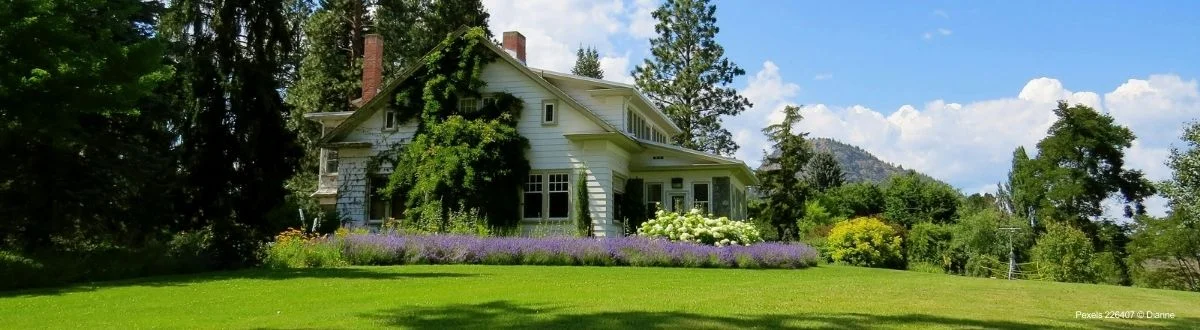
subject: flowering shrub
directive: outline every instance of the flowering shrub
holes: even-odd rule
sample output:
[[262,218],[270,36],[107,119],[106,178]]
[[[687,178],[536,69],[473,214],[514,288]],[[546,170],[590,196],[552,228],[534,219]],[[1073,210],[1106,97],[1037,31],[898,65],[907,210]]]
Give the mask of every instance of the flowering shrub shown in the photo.
[[[464,264],[523,265],[570,265],[682,267],[763,268],[805,268],[816,264],[818,256],[815,250],[806,245],[766,243],[749,246],[729,246],[723,247],[640,237],[611,238],[601,239],[565,237],[530,238],[504,237],[484,237],[453,235],[405,235],[397,233],[377,234],[348,233],[343,237],[321,237],[272,243],[271,254],[279,253],[279,256],[269,256],[268,260],[284,261],[267,264],[279,267],[325,267],[345,265]],[[337,250],[335,263],[326,257],[330,250]],[[310,253],[323,255],[318,257],[305,256]]]
[[638,234],[642,236],[664,238],[674,241],[692,242],[719,246],[736,245],[749,245],[763,241],[759,232],[753,225],[749,223],[730,220],[724,217],[714,219],[706,217],[697,210],[693,210],[685,215],[660,210],[656,213],[656,217],[642,224],[638,229]]
[[858,266],[877,267],[900,267],[903,263],[901,252],[901,238],[894,229],[876,218],[868,217],[863,217],[839,223],[833,227],[827,240],[829,253],[834,261]]
[[291,228],[277,235],[275,241],[270,243],[266,247],[266,255],[263,262],[269,267],[276,268],[332,267],[345,265],[341,245],[345,233],[332,236],[324,236],[305,232],[299,229]]

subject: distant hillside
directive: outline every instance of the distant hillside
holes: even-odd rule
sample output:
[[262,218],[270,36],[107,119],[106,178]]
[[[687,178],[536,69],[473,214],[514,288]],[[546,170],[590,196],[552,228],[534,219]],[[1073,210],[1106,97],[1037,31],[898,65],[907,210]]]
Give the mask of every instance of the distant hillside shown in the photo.
[[[892,176],[909,171],[902,167],[882,161],[870,153],[858,147],[828,138],[813,138],[809,139],[816,152],[830,152],[838,162],[845,175],[847,182],[859,182],[864,181],[883,182]],[[917,172],[922,176],[929,178],[927,175]]]

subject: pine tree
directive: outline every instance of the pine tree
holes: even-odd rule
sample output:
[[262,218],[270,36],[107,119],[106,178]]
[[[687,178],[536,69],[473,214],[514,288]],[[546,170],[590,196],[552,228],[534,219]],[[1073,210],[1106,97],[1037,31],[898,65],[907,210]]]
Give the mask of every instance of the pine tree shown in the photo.
[[593,47],[589,47],[585,48],[581,47],[577,50],[577,58],[574,66],[571,70],[572,74],[599,79],[603,79],[604,73],[600,66],[599,56],[597,50]]
[[833,155],[827,152],[819,152],[809,161],[805,170],[805,176],[812,188],[819,192],[824,192],[842,185],[845,181],[844,175],[838,162]]
[[766,197],[766,203],[761,213],[776,230],[779,240],[797,239],[798,235],[795,220],[803,218],[809,187],[798,177],[813,154],[807,138],[807,133],[794,131],[794,127],[803,119],[800,113],[801,107],[788,106],[784,108],[785,117],[783,122],[771,125],[763,129],[763,132],[774,145],[777,152],[767,153],[763,160],[764,166],[757,172],[761,182],[760,190]]
[[189,119],[180,123],[183,172],[186,178],[184,196],[187,214],[194,225],[210,225],[217,260],[225,267],[236,267],[254,261],[257,243],[275,233],[270,215],[280,211],[286,192],[283,182],[293,175],[302,150],[297,146],[295,133],[284,127],[290,108],[282,101],[280,77],[284,61],[292,51],[293,31],[289,30],[284,2],[280,0],[225,1],[173,0],[159,32],[172,41],[181,92],[175,104]]
[[386,73],[397,73],[433,48],[451,33],[464,26],[471,27],[482,27],[489,38],[492,37],[488,28],[489,15],[480,0],[379,0],[375,20],[376,30],[382,35],[386,51],[384,53],[385,69],[385,82],[390,81]]
[[651,39],[651,56],[633,71],[636,84],[684,131],[673,138],[675,143],[686,148],[731,156],[738,148],[729,131],[722,127],[722,116],[735,116],[752,105],[749,100],[738,94],[736,89],[730,86],[734,78],[745,74],[744,70],[724,57],[724,49],[714,40],[720,29],[716,26],[715,7],[707,0],[669,0],[651,14],[659,21],[655,27],[658,37]]

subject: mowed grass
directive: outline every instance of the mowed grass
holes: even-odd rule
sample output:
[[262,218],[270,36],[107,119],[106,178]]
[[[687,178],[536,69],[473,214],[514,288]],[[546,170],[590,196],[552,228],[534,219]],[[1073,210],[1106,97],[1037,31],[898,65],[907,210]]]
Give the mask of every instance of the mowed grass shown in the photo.
[[[369,328],[539,328],[562,329],[597,328],[825,328],[838,329],[875,328],[1200,328],[1200,294],[1196,293],[1111,286],[985,279],[889,270],[836,266],[823,266],[801,270],[756,270],[610,267],[570,267],[446,265],[296,270],[252,270],[154,278],[32,291],[0,292],[0,328]],[[1175,319],[1078,319],[1076,311],[1098,312],[1125,310],[1175,313]]]

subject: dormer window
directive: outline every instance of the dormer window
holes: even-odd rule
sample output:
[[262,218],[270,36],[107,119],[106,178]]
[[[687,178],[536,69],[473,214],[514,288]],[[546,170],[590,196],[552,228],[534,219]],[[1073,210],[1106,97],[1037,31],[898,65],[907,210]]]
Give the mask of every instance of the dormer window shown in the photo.
[[478,109],[477,99],[473,98],[460,98],[458,104],[458,111],[473,111]]
[[542,106],[542,124],[552,125],[557,123],[558,115],[557,111],[558,109],[555,100],[544,100]]
[[397,128],[398,124],[398,120],[396,111],[391,109],[385,110],[384,119],[384,123],[383,130],[393,130]]

